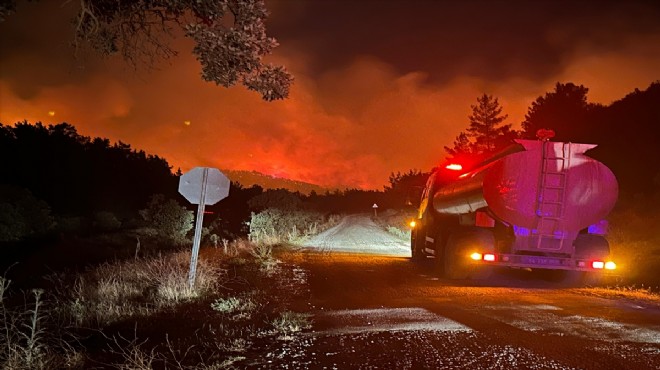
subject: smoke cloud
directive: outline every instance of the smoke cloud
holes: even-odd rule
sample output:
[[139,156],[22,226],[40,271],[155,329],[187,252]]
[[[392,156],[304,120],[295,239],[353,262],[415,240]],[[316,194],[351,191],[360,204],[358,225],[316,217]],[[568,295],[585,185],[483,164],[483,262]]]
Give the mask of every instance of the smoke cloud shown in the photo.
[[[270,29],[281,44],[272,60],[287,66],[297,78],[289,99],[270,103],[262,101],[259,95],[239,87],[226,89],[201,81],[199,65],[190,53],[191,44],[185,40],[175,41],[181,56],[154,69],[133,71],[117,59],[102,60],[92,57],[74,61],[71,48],[64,44],[69,38],[66,8],[55,18],[52,2],[23,5],[15,15],[0,26],[0,35],[11,35],[11,41],[0,46],[0,122],[7,125],[20,121],[51,123],[67,122],[76,126],[81,134],[119,140],[163,158],[184,172],[195,166],[211,166],[226,169],[253,170],[272,175],[329,186],[381,189],[391,172],[413,169],[428,170],[445,157],[443,146],[451,144],[456,135],[467,127],[471,104],[484,92],[496,96],[516,129],[533,99],[553,89],[555,82],[573,82],[590,88],[589,100],[607,104],[660,78],[660,29],[648,20],[658,8],[644,2],[632,3],[625,12],[606,2],[605,10],[586,19],[551,8],[540,19],[527,19],[521,14],[541,5],[526,5],[519,9],[502,2],[439,2],[441,9],[432,2],[412,2],[419,18],[410,20],[399,2],[385,2],[376,9],[376,2],[322,2],[274,2]],[[485,19],[485,14],[502,14],[495,19]],[[624,16],[611,18],[616,9]],[[577,29],[580,22],[590,27]]]

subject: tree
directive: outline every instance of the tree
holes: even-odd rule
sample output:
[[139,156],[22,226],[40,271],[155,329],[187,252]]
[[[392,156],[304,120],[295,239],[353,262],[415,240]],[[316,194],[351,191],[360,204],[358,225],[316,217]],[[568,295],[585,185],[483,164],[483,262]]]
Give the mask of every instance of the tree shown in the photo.
[[511,140],[517,137],[517,132],[511,129],[511,124],[501,125],[509,117],[506,114],[502,115],[503,108],[500,105],[498,99],[486,94],[477,98],[477,105],[471,105],[472,113],[468,117],[470,124],[466,132],[461,132],[456,138],[452,148],[444,147],[448,154],[455,158],[467,155],[487,156],[511,143]]
[[406,173],[397,172],[396,174],[392,172],[389,178],[390,185],[384,187],[384,191],[385,199],[392,205],[398,207],[405,205],[412,205],[417,207],[421,198],[421,194],[431,172],[424,173],[416,169],[414,170],[410,170]]
[[536,138],[536,134],[539,129],[553,129],[556,134],[555,140],[562,141],[589,141],[588,117],[589,112],[596,106],[587,102],[588,89],[582,85],[576,85],[572,83],[557,83],[554,91],[539,97],[533,102],[528,111],[522,124],[523,136],[530,139]]
[[[193,53],[202,66],[202,79],[226,87],[232,86],[239,82],[251,90],[259,92],[266,101],[287,98],[293,78],[284,67],[264,63],[263,57],[271,53],[278,44],[276,40],[266,35],[265,23],[268,13],[263,0],[217,0],[199,1],[177,0],[78,0],[79,11],[74,21],[75,33],[73,44],[77,48],[84,43],[104,55],[121,54],[125,60],[135,66],[141,63],[153,65],[156,60],[170,58],[177,54],[167,41],[178,29],[195,42]],[[15,10],[17,0],[0,0],[0,22]]]

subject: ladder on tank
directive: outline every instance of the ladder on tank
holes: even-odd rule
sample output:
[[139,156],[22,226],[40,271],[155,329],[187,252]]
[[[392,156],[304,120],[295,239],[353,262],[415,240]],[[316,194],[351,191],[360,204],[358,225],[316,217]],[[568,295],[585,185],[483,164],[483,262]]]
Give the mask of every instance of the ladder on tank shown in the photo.
[[567,184],[567,171],[570,165],[571,148],[569,143],[563,143],[559,154],[555,142],[545,142],[543,145],[543,156],[536,213],[539,218],[537,228],[538,234],[537,245],[537,249],[550,250],[561,250],[566,236],[559,227],[563,217],[565,191]]

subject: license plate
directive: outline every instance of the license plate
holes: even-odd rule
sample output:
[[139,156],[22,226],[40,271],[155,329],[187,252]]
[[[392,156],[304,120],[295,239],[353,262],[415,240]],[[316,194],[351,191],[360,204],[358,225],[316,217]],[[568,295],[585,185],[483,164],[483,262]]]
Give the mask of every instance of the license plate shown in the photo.
[[559,259],[547,257],[531,256],[525,256],[522,261],[526,264],[534,265],[555,266],[561,265],[561,261]]

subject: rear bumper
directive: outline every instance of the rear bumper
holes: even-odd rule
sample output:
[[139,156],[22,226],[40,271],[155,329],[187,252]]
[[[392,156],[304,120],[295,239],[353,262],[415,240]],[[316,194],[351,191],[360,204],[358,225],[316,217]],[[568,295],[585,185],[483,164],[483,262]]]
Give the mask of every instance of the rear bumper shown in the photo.
[[[597,268],[593,267],[595,260],[540,256],[506,254],[495,254],[495,261],[490,261],[482,260],[473,262],[480,264],[507,267],[522,268],[545,269],[594,272],[600,272],[606,274],[615,274],[616,269]],[[604,263],[607,261],[597,261]]]

